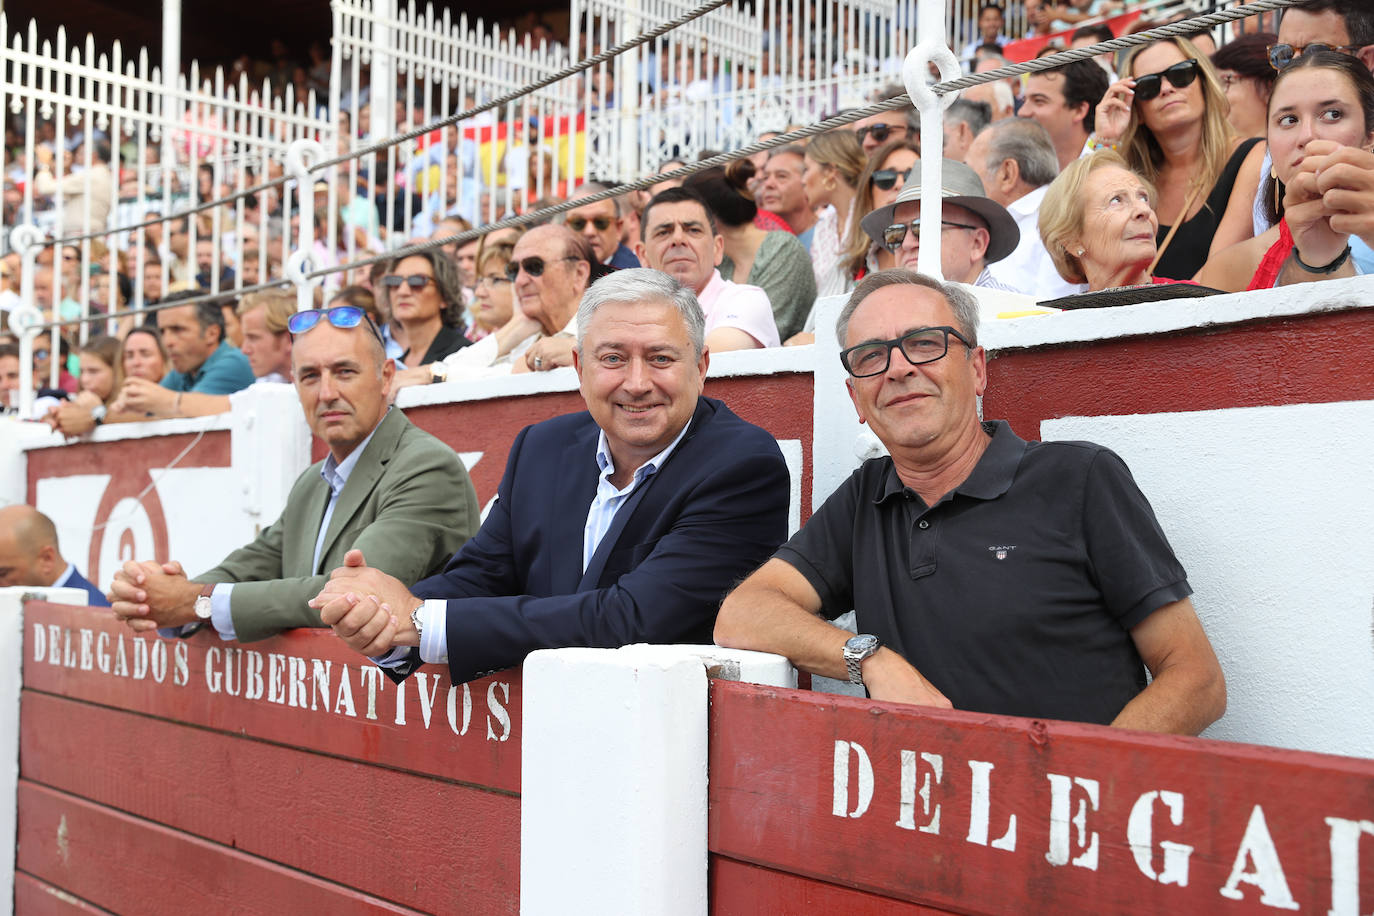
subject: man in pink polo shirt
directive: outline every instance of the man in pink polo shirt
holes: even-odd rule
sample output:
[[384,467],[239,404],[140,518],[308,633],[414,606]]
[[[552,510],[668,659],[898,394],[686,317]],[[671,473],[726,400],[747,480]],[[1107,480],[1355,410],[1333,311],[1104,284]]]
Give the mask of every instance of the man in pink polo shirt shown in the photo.
[[668,274],[696,293],[706,319],[706,346],[713,353],[731,350],[780,346],[780,341],[770,302],[765,291],[758,287],[724,280],[716,268],[722,259],[724,242],[709,207],[694,191],[683,188],[669,188],[656,195],[645,208],[641,223],[641,237],[635,253],[644,265]]

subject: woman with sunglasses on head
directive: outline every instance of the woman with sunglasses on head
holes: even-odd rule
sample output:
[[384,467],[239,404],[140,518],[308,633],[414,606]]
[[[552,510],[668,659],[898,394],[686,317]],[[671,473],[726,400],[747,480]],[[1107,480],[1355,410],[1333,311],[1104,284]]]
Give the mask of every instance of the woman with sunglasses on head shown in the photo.
[[456,263],[441,250],[432,249],[399,259],[381,281],[386,290],[392,319],[392,335],[404,349],[399,362],[408,369],[426,366],[442,359],[471,343],[464,334],[462,290]]
[[1352,237],[1374,242],[1374,98],[1374,77],[1357,57],[1326,50],[1306,52],[1279,71],[1269,100],[1267,137],[1273,160],[1272,172],[1260,191],[1268,220],[1277,223],[1265,233],[1215,254],[1197,277],[1202,284],[1232,292],[1355,275],[1350,248]]
[[853,131],[837,129],[816,136],[806,145],[802,175],[802,184],[808,200],[818,216],[810,248],[818,296],[841,294],[853,286],[854,276],[847,268],[846,254],[850,244],[857,193],[866,162],[862,148]]
[[1252,202],[1265,150],[1260,138],[1240,139],[1227,119],[1229,107],[1215,71],[1190,42],[1178,37],[1142,46],[1128,57],[1122,71],[1128,75],[1110,87],[1096,111],[1096,132],[1088,146],[1117,148],[1131,168],[1157,190],[1158,252],[1153,274],[1174,279],[1190,279],[1201,269],[1208,256],[1253,235]]
[[760,287],[767,293],[782,340],[799,331],[816,297],[816,287],[810,256],[795,235],[785,230],[766,231],[754,223],[759,210],[749,189],[755,172],[755,164],[746,158],[693,174],[682,183],[700,195],[715,216],[724,244],[724,256],[718,269],[723,279]]

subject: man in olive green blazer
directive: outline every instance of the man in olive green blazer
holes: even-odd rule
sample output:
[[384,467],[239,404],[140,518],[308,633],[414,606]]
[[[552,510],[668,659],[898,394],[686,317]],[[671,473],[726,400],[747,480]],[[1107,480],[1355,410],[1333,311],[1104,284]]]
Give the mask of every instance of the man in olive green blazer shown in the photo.
[[479,510],[473,486],[459,458],[448,446],[412,425],[399,410],[387,408],[387,393],[394,371],[371,324],[340,328],[323,319],[296,335],[292,356],[296,384],[311,430],[330,447],[330,456],[306,470],[294,484],[281,518],[209,571],[189,581],[178,564],[126,563],[111,586],[114,612],[138,632],[158,627],[164,635],[188,635],[209,623],[223,638],[251,642],[292,627],[321,626],[320,615],[305,603],[323,588],[349,549],[361,549],[373,564],[410,584],[438,571],[479,526]]

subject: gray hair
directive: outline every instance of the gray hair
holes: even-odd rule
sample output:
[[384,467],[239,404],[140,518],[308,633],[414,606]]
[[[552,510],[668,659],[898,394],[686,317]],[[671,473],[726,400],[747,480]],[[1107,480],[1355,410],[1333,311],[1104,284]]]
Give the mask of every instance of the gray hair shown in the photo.
[[[602,182],[596,181],[588,181],[578,186],[570,199],[574,200],[611,190],[610,186]],[[609,199],[613,201],[615,209],[615,216],[620,219],[624,214],[620,195]],[[567,217],[566,211],[555,216],[557,222],[566,223]]]
[[969,126],[971,135],[976,136],[989,125],[992,118],[992,108],[988,102],[959,98],[950,105],[944,116],[946,123],[953,121],[962,121]]
[[632,268],[613,272],[599,279],[588,288],[582,298],[577,315],[577,348],[581,355],[586,329],[599,307],[609,303],[626,304],[657,302],[674,307],[681,315],[698,360],[704,351],[705,319],[695,293],[664,272],[648,268]]
[[978,346],[977,336],[979,321],[979,307],[973,296],[958,284],[941,282],[931,277],[903,268],[896,268],[876,272],[867,276],[854,290],[841,311],[836,324],[836,333],[841,348],[845,347],[849,322],[859,305],[871,294],[884,287],[905,285],[927,288],[939,293],[951,307],[957,329],[968,341],[971,349]]
[[1050,184],[1060,172],[1057,155],[1049,134],[1042,125],[1030,118],[1012,116],[998,121],[989,127],[989,140],[985,170],[989,174],[993,173],[1004,160],[1011,159],[1017,163],[1022,180],[1035,189]]

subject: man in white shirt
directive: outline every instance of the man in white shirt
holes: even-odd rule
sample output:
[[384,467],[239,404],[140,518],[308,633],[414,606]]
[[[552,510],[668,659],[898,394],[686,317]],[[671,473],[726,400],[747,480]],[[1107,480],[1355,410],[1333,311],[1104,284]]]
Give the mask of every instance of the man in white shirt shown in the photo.
[[964,161],[979,177],[989,198],[1007,209],[1020,229],[1020,242],[1011,254],[988,267],[992,276],[1011,287],[1045,301],[1083,291],[1087,287],[1066,282],[1058,273],[1038,231],[1039,209],[1048,186],[1058,174],[1058,163],[1054,147],[1046,130],[1031,119],[1010,117],[992,124],[975,139]]
[[648,267],[665,272],[696,294],[706,318],[706,345],[712,352],[780,346],[780,341],[770,301],[765,291],[758,287],[724,280],[717,269],[723,257],[724,245],[714,215],[696,192],[686,188],[671,188],[658,193],[646,206],[641,223],[641,237],[635,253]]

